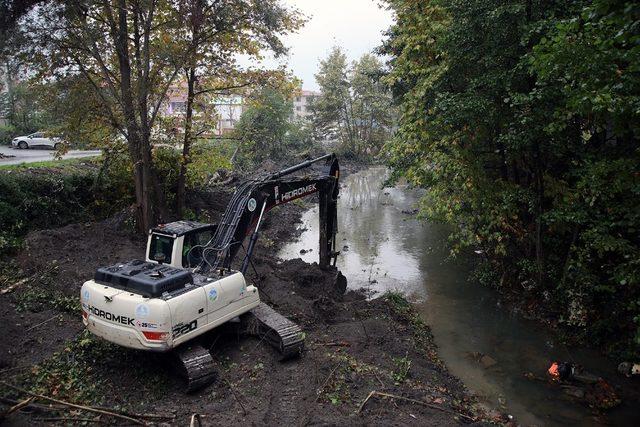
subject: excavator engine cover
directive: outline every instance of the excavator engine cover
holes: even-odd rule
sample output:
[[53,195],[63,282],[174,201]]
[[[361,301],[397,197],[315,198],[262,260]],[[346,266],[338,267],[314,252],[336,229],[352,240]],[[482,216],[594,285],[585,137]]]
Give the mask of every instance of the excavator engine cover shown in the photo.
[[188,284],[193,283],[193,278],[191,272],[186,270],[175,268],[170,266],[137,260],[127,261],[129,262],[120,263],[106,267],[99,268],[94,275],[94,281],[107,284],[115,288],[136,293],[146,297],[160,297],[163,293],[171,292],[184,287]]

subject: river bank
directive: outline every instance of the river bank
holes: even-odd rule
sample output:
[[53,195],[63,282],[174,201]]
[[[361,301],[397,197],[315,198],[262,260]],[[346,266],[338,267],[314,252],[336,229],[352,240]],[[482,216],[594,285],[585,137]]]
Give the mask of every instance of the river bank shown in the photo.
[[[4,381],[64,400],[113,408],[131,413],[168,413],[173,423],[186,424],[193,414],[200,414],[205,424],[300,424],[311,423],[386,425],[395,424],[446,425],[479,421],[481,413],[461,382],[449,373],[439,359],[430,331],[406,302],[396,294],[370,302],[362,292],[346,291],[348,280],[334,269],[322,270],[316,265],[297,260],[281,261],[277,255],[282,245],[297,233],[295,225],[305,207],[292,204],[273,211],[267,217],[254,261],[257,274],[250,274],[248,280],[258,285],[263,298],[281,312],[303,326],[308,346],[300,359],[282,364],[268,347],[254,339],[241,339],[222,330],[211,337],[212,353],[219,367],[219,381],[194,395],[184,395],[181,381],[174,376],[162,355],[131,351],[100,341],[82,331],[77,293],[83,281],[92,276],[97,266],[143,256],[145,240],[131,232],[129,215],[125,213],[98,223],[74,224],[57,229],[32,232],[26,237],[26,249],[3,265],[2,290],[17,284],[11,291],[0,294],[0,310],[5,326],[5,338],[0,345],[0,368]],[[231,194],[219,191],[191,200],[191,208],[202,218],[216,221]],[[46,417],[69,415],[67,411],[50,412],[31,406],[6,418],[8,424],[41,424]],[[26,397],[2,386],[3,406]]]
[[[412,301],[423,320],[431,327],[440,356],[450,371],[464,382],[487,406],[515,416],[516,421],[525,425],[564,425],[569,424],[600,425],[607,424],[624,425],[639,418],[635,409],[639,397],[633,381],[621,376],[615,371],[616,363],[602,357],[597,350],[566,344],[556,332],[522,317],[510,310],[497,293],[470,280],[472,262],[466,259],[450,260],[446,227],[418,219],[415,212],[423,192],[402,185],[392,188],[382,188],[387,173],[382,167],[352,175],[344,181],[338,215],[340,249],[344,250],[337,265],[349,279],[349,288],[356,290],[361,289],[371,297],[379,296],[388,291],[400,292]],[[571,361],[604,378],[613,385],[623,403],[611,411],[590,407],[589,402],[567,395],[564,388],[547,380],[546,371],[553,360]],[[303,233],[298,241],[284,247],[280,255],[284,258],[302,257],[310,262],[317,247],[317,212],[312,209],[303,214]]]

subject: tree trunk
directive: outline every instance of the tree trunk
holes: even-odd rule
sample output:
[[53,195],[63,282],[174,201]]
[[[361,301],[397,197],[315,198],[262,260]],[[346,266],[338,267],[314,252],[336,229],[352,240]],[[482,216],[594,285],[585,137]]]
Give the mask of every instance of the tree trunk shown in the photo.
[[185,129],[183,149],[180,167],[180,170],[177,182],[176,205],[177,214],[181,218],[185,208],[186,193],[185,195],[186,177],[187,169],[190,162],[190,149],[192,141],[193,104],[195,93],[195,83],[196,77],[195,70],[192,66],[187,72],[188,93],[186,106]]
[[119,0],[117,27],[114,26],[112,34],[114,41],[120,74],[120,90],[122,101],[123,114],[127,131],[127,139],[132,162],[133,162],[136,202],[137,230],[144,234],[162,218],[164,211],[162,204],[163,199],[158,181],[153,169],[148,129],[142,129],[137,120],[134,99],[134,93],[132,89],[132,73],[130,55],[128,47],[129,35],[128,30],[128,10],[125,0]]

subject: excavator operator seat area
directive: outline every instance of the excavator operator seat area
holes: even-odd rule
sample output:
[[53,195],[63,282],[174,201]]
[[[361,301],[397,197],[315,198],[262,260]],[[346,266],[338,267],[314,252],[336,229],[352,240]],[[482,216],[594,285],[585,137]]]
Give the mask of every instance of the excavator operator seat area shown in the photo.
[[160,225],[150,230],[147,247],[147,251],[146,262],[165,263],[177,268],[192,268],[197,266],[202,260],[203,249],[211,239],[217,228],[217,224],[209,224],[192,221],[178,221]]

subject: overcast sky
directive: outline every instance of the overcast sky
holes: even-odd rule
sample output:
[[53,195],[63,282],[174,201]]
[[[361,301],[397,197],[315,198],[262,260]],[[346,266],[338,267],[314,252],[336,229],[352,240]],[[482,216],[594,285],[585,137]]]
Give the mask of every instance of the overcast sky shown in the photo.
[[318,90],[314,75],[317,71],[319,59],[326,57],[331,48],[335,45],[341,46],[346,53],[350,61],[358,58],[364,53],[369,52],[380,44],[383,38],[382,34],[392,23],[392,16],[390,12],[378,7],[379,1],[375,0],[282,0],[288,5],[295,7],[308,16],[309,20],[305,26],[297,33],[286,37],[285,42],[290,49],[289,57],[284,60],[296,76],[303,80],[303,89]]

